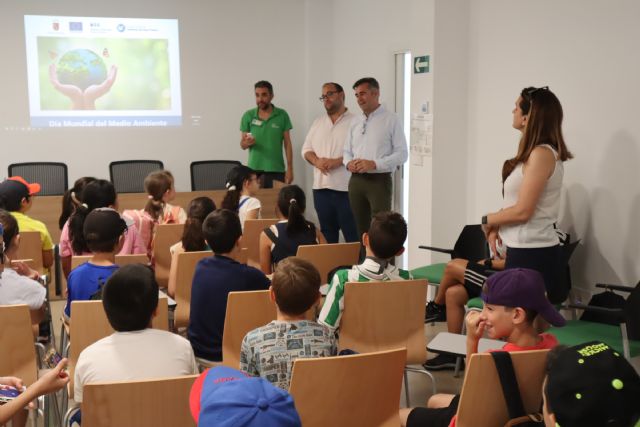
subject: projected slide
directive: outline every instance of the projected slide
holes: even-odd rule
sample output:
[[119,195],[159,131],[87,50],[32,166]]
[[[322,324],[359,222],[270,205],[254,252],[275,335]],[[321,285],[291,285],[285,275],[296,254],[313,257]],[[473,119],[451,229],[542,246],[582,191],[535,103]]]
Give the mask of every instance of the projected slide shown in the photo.
[[29,102],[32,127],[131,127],[178,126],[182,124],[180,81],[178,21],[169,19],[147,19],[35,16],[26,15],[25,25]]

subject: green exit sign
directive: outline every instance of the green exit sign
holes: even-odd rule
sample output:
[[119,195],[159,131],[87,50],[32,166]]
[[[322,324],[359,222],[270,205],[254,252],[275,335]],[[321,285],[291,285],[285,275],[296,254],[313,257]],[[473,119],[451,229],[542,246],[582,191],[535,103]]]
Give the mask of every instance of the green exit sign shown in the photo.
[[414,58],[414,74],[417,74],[428,73],[430,68],[430,58],[427,54],[426,56],[419,56]]

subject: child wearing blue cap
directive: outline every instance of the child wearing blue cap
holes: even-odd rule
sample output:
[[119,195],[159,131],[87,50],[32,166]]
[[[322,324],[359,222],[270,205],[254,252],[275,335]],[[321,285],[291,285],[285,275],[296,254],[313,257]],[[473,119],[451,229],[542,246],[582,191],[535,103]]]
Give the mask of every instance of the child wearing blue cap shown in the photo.
[[222,366],[218,366],[207,370],[198,377],[192,387],[189,400],[191,412],[194,419],[199,427],[301,427],[301,421],[295,407],[293,399],[288,392],[272,385],[263,378],[253,378],[244,373],[234,369]]
[[[544,279],[540,273],[532,269],[515,268],[496,273],[488,278],[482,290],[484,305],[482,312],[472,311],[466,317],[467,335],[467,361],[473,353],[477,353],[479,340],[486,333],[491,339],[505,339],[506,343],[502,348],[490,351],[518,351],[548,349],[555,347],[558,343],[556,338],[549,333],[538,334],[533,322],[538,315],[554,326],[563,326],[566,321],[547,299]],[[460,395],[436,394],[430,398],[426,408],[409,408],[400,410],[400,415],[403,426],[454,426]]]

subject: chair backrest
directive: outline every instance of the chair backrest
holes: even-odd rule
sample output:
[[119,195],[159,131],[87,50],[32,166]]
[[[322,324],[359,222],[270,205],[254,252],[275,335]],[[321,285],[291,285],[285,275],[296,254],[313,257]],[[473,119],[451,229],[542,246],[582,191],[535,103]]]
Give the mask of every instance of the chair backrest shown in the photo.
[[427,280],[406,280],[404,281],[370,282],[347,283],[345,287],[344,302],[344,309],[340,323],[340,332],[339,349],[349,349],[362,353],[406,347],[408,364],[424,363],[426,359],[426,340],[424,332],[424,307],[426,299]]
[[232,160],[211,160],[207,161],[198,161],[190,163],[191,183],[191,191],[210,190],[225,190],[227,175],[231,169],[242,164],[241,162]]
[[38,371],[37,367],[36,354],[31,326],[30,308],[26,305],[7,305],[5,306],[0,306],[0,347],[2,354],[0,358],[0,374],[15,376],[22,379],[26,387],[32,384],[37,380]]
[[[124,255],[115,255],[115,264],[119,266],[138,263],[146,265],[150,262],[146,254],[128,254]],[[72,270],[91,259],[92,255],[83,255],[79,256],[73,255],[71,261],[71,268]]]
[[29,182],[35,182],[41,184],[41,190],[37,195],[42,196],[63,195],[68,188],[68,174],[66,164],[54,162],[32,162],[28,163],[15,163],[8,166],[8,177],[20,176]]
[[43,268],[42,245],[40,232],[36,231],[20,231],[20,241],[16,258],[19,259],[32,259],[35,266],[34,268],[41,273],[45,270]]
[[237,369],[239,368],[241,343],[247,333],[276,319],[276,311],[275,304],[269,300],[269,291],[265,290],[263,291],[254,291],[230,292],[228,296],[223,335],[222,346],[223,365]]
[[293,397],[304,427],[339,426],[391,426],[396,427],[400,425],[398,410],[404,366],[406,362],[406,350],[402,348],[378,352],[346,356],[305,359],[298,359],[294,362],[289,392]]
[[114,161],[109,164],[110,179],[114,186],[117,193],[135,193],[144,192],[144,180],[148,174],[154,171],[164,169],[163,162],[158,160],[128,160],[124,161]]
[[[69,370],[71,381],[69,388],[71,398],[73,393],[74,370],[80,354],[85,348],[99,340],[112,334],[114,331],[107,318],[102,302],[97,300],[93,301],[73,301],[71,306],[72,318],[70,324]],[[152,320],[152,327],[155,329],[168,330],[168,301],[166,297],[159,297],[157,315]]]
[[[485,353],[478,353],[471,356],[471,359],[467,366],[458,408],[456,425],[460,427],[491,427],[505,425],[509,418],[507,408],[498,374],[491,354]],[[510,352],[524,407],[526,413],[534,413],[539,411],[542,403],[542,385],[545,375],[547,354],[549,350],[532,350],[534,351]]]
[[167,287],[171,265],[171,258],[170,247],[181,240],[184,228],[184,224],[163,224],[155,226],[155,235],[153,247],[153,252],[154,266],[156,278],[160,287],[163,288]]
[[474,224],[464,226],[453,248],[454,252],[451,258],[460,258],[469,260],[471,262],[476,262],[487,257],[488,255],[488,247],[485,236],[480,224]]
[[195,252],[185,252],[177,254],[175,259],[176,265],[175,282],[175,294],[174,298],[177,304],[174,315],[174,324],[176,328],[187,327],[189,323],[190,312],[191,292],[193,278],[196,266],[201,259],[212,256],[212,251],[197,251]]
[[259,249],[259,240],[261,232],[266,228],[278,222],[278,220],[274,218],[270,219],[249,219],[244,222],[243,234],[240,247],[248,249],[247,264],[258,268],[260,264]]
[[86,384],[83,389],[82,418],[82,426],[87,427],[133,426],[144,427],[169,426],[195,426],[189,407],[189,393],[197,375],[139,381]]
[[340,266],[348,265],[350,266],[358,263],[360,250],[360,243],[356,242],[354,243],[320,244],[316,245],[302,245],[298,247],[297,256],[310,262],[318,269],[323,284],[327,282],[329,272]]

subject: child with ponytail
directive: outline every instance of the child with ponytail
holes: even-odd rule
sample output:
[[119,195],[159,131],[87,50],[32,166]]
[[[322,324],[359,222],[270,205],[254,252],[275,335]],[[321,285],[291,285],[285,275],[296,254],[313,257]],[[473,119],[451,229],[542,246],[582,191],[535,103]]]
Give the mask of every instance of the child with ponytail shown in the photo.
[[[117,209],[117,195],[113,184],[109,181],[101,179],[94,179],[85,186],[81,193],[75,193],[74,197],[78,203],[73,213],[63,226],[59,245],[62,268],[64,274],[67,278],[71,270],[71,256],[76,255],[87,255],[92,253],[86,242],[83,230],[85,219],[92,210],[99,208],[110,208]],[[136,226],[131,221],[127,221],[128,229],[124,238],[123,246],[117,254],[143,254],[147,252]]]
[[145,179],[144,184],[145,190],[148,195],[148,200],[143,210],[124,210],[123,215],[132,219],[137,227],[143,242],[147,249],[147,253],[150,257],[152,252],[154,230],[156,225],[165,224],[184,224],[187,218],[186,213],[182,207],[178,206],[174,206],[169,203],[175,198],[174,178],[170,171],[164,170],[158,170],[150,173]]
[[291,256],[295,256],[299,245],[323,244],[328,243],[318,228],[313,224],[305,219],[304,214],[306,207],[306,198],[302,189],[296,185],[289,185],[281,189],[278,196],[276,213],[280,221],[262,232],[260,236],[259,246],[260,252],[260,264],[262,271],[266,274],[271,274],[275,267],[281,260]]
[[243,165],[234,167],[228,174],[226,184],[227,192],[222,202],[221,208],[228,209],[237,213],[243,228],[246,219],[260,219],[261,202],[255,196],[260,187],[256,172],[252,169]]

